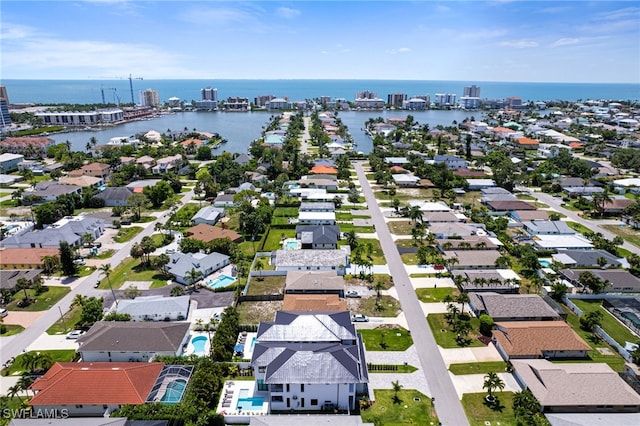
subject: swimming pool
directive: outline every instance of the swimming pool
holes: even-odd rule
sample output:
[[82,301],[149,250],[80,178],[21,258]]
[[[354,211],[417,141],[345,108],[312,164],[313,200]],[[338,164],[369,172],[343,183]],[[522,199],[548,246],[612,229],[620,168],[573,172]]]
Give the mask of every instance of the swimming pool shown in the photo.
[[220,276],[213,279],[207,280],[206,285],[211,288],[222,288],[228,286],[237,280],[233,277],[226,275],[220,275]]
[[551,262],[547,260],[543,259],[539,259],[539,264],[543,267],[547,268],[551,266]]
[[263,406],[264,402],[264,397],[248,397],[246,398],[239,398],[236,405],[236,410],[240,411],[241,410],[254,411],[261,410]]
[[165,392],[160,401],[165,403],[174,404],[180,402],[187,384],[186,380],[178,379],[173,381],[168,384]]
[[192,338],[191,343],[193,345],[194,351],[193,353],[199,356],[204,356],[205,354],[205,346],[207,342],[208,338],[205,336],[197,336]]

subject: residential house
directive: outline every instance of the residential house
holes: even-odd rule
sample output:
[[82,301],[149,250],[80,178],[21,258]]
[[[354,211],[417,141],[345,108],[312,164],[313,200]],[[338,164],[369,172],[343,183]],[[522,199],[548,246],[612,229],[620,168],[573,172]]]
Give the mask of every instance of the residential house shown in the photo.
[[105,203],[105,207],[123,206],[127,206],[129,197],[133,194],[133,191],[126,187],[107,187],[102,191],[96,194],[96,198],[102,199]]
[[327,312],[344,311],[348,310],[346,299],[341,299],[339,295],[335,294],[285,294],[284,296],[282,310],[285,311],[322,312]]
[[468,162],[464,159],[459,157],[448,155],[443,155],[439,154],[434,156],[434,164],[440,164],[444,163],[448,169],[464,169],[468,168]]
[[99,238],[104,232],[104,223],[101,219],[97,219],[89,216],[81,215],[70,218],[64,218],[44,229],[36,231],[32,231],[21,234],[15,234],[2,241],[3,245],[8,248],[59,248],[60,241],[65,241],[72,246],[80,246],[83,234],[89,234],[95,239]]
[[343,277],[338,275],[333,271],[289,271],[286,276],[285,283],[285,294],[334,294],[340,297],[344,297],[345,282]]
[[221,208],[232,207],[236,206],[236,202],[234,200],[234,194],[220,194],[214,199],[213,204],[213,206],[216,207]]
[[388,165],[393,166],[403,166],[410,163],[410,161],[405,157],[386,157],[384,160]]
[[493,292],[470,292],[469,295],[470,300],[469,305],[476,315],[487,314],[493,318],[495,322],[510,321],[541,321],[560,320],[562,316],[549,304],[547,299],[535,294],[501,294]]
[[493,341],[498,351],[505,361],[522,358],[567,359],[586,358],[591,347],[564,321],[518,321],[514,322],[497,322],[493,331]]
[[[15,270],[9,269],[0,269],[0,289],[7,290],[11,291],[13,294],[16,290],[17,281],[21,279],[25,279],[32,284],[42,273],[42,269]],[[4,252],[0,251],[0,256],[2,256]]]
[[551,254],[554,261],[573,268],[578,267],[600,268],[619,267],[627,263],[625,259],[618,258],[605,250],[599,249],[595,249],[591,250],[559,250],[557,254]]
[[529,138],[527,137],[521,137],[514,140],[517,147],[522,148],[526,150],[536,150],[539,148],[540,144],[538,140]]
[[9,137],[0,141],[0,150],[4,152],[19,154],[23,154],[27,158],[31,159],[44,156],[47,149],[48,148],[56,143],[54,139],[46,137]]
[[76,340],[79,345],[78,352],[81,356],[83,363],[96,362],[148,362],[158,355],[173,356],[181,356],[184,346],[188,343],[190,322],[145,322],[98,321],[85,334]]
[[217,221],[224,216],[224,209],[218,208],[211,206],[206,206],[201,209],[194,215],[192,219],[193,223],[198,224],[216,225]]
[[451,212],[425,212],[422,216],[424,222],[431,223],[456,222],[464,222],[466,217],[462,214],[458,214]]
[[519,283],[521,279],[517,273],[509,269],[494,269],[474,270],[466,269],[464,270],[454,270],[452,273],[454,277],[459,276],[461,277],[458,287],[463,291],[468,292],[490,292],[504,294],[515,294],[519,292]]
[[187,295],[174,297],[167,297],[159,295],[137,297],[134,299],[120,299],[117,306],[117,313],[122,314],[127,314],[131,316],[131,321],[183,321],[188,317],[190,304],[190,296]]
[[340,238],[340,228],[336,225],[297,225],[295,231],[296,235],[296,239],[300,240],[302,244],[302,249],[338,249],[338,241]]
[[173,171],[177,171],[181,168],[182,164],[182,154],[176,154],[176,155],[165,157],[157,160],[155,165],[152,168],[152,174],[162,174]]
[[81,194],[82,190],[81,186],[71,185],[67,185],[53,181],[43,181],[36,183],[35,189],[31,191],[25,191],[22,196],[29,196],[38,197],[44,201],[55,201],[59,196],[69,194]]
[[599,269],[562,269],[558,271],[561,276],[575,286],[582,288],[583,286],[580,280],[580,274],[584,272],[590,272],[603,281],[608,281],[608,285],[603,291],[603,293],[640,293],[640,279],[627,270],[617,269],[609,269],[605,270]]
[[321,165],[317,165],[313,167],[312,167],[310,171],[311,174],[319,174],[336,175],[338,174],[338,170],[334,167],[327,166]]
[[625,197],[617,197],[605,202],[604,207],[604,214],[621,214],[628,207],[634,204],[635,201]]
[[349,266],[349,255],[348,250],[339,249],[335,250],[279,250],[272,252],[271,263],[277,271],[334,271],[339,275],[344,275],[345,268]]
[[472,191],[473,190],[479,190],[496,186],[496,182],[492,179],[466,179],[466,180],[468,184],[468,190]]
[[544,210],[515,210],[509,212],[509,215],[515,220],[519,222],[549,220],[549,213]]
[[495,262],[502,254],[496,250],[452,250],[450,251],[445,251],[443,256],[446,264],[448,259],[457,259],[457,263],[452,263],[451,270],[473,269],[496,269]]
[[336,213],[332,212],[304,211],[299,211],[298,216],[298,223],[302,224],[315,225],[336,225]]
[[99,178],[103,180],[103,181],[107,181],[111,172],[109,164],[95,162],[82,166],[80,169],[72,170],[69,174],[70,177],[86,176],[90,176]]
[[79,186],[83,188],[87,188],[91,187],[96,188],[105,185],[105,181],[99,177],[95,177],[87,175],[81,175],[79,176],[70,176],[59,178],[58,182],[62,184]]
[[24,155],[18,154],[8,153],[0,154],[0,173],[9,173],[13,171],[18,170],[18,165],[24,161]]
[[241,165],[247,165],[252,160],[252,156],[250,154],[244,153],[239,153],[234,159],[235,162]]
[[199,253],[183,253],[177,252],[172,254],[169,264],[166,267],[167,271],[174,276],[176,282],[186,285],[193,284],[188,280],[192,270],[200,273],[202,278],[204,278],[229,264],[229,256],[215,252],[209,254]]
[[579,234],[569,235],[550,235],[543,234],[539,235],[536,235],[533,241],[534,245],[539,249],[544,250],[579,249],[589,249],[593,248],[593,244],[586,238]]
[[335,212],[335,204],[331,202],[301,202],[299,209],[299,212]]
[[525,211],[538,209],[533,205],[528,203],[520,200],[516,200],[512,201],[488,201],[485,203],[489,208],[491,210],[495,212],[500,212],[507,213],[518,210]]
[[522,387],[530,390],[539,403],[544,413],[601,413],[624,412],[635,413],[640,412],[640,396],[606,363],[552,363],[547,360],[539,359],[523,360],[512,360],[514,376]]
[[130,189],[132,192],[137,193],[142,193],[145,187],[152,187],[156,185],[156,184],[162,180],[159,179],[146,179],[142,180],[136,181],[130,183],[130,184],[126,185],[126,188]]
[[147,156],[141,156],[143,157],[139,157],[135,162],[137,166],[138,165],[143,167],[147,170],[151,170],[156,163],[156,161],[153,157]]
[[435,235],[435,238],[439,240],[443,239],[463,237],[464,238],[479,234],[478,233],[478,228],[471,224],[452,222],[437,222],[433,223],[430,223],[429,229],[429,233]]
[[420,181],[420,178],[411,174],[398,173],[400,174],[392,174],[391,176],[395,184],[400,187],[413,187],[417,186]]
[[355,410],[358,404],[357,395],[367,393],[368,374],[364,346],[361,335],[356,332],[348,311],[325,313],[278,311],[273,322],[262,322],[259,326],[251,363],[255,373],[258,393],[262,393],[270,403],[270,411],[283,410],[309,411],[332,410]]
[[441,239],[436,241],[440,250],[444,251],[453,250],[459,251],[462,250],[497,250],[502,244],[498,239],[493,237],[472,235],[463,238],[453,239]]
[[49,369],[45,375],[37,379],[29,388],[35,395],[29,400],[28,405],[36,412],[66,412],[71,417],[102,417],[126,405],[138,405],[145,404],[149,395],[166,365],[160,362],[144,363],[120,362],[82,362],[57,362]]
[[243,242],[243,236],[230,229],[204,224],[200,224],[189,228],[185,232],[185,236],[197,240],[208,243],[216,239],[227,238],[234,242]]
[[[0,250],[0,270],[19,270],[42,269],[44,265],[43,259],[47,256],[59,256],[59,245],[55,248],[5,248]],[[2,243],[4,244],[4,239]]]
[[576,234],[576,231],[569,227],[566,222],[562,221],[530,221],[522,223],[524,230],[533,236],[538,235],[572,235]]

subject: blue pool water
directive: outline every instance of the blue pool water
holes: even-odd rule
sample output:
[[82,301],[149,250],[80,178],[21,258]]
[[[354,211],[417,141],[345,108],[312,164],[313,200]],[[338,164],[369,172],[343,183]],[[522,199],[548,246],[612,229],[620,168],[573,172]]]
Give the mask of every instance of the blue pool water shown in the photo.
[[175,380],[168,384],[165,392],[161,399],[161,402],[170,403],[176,403],[180,402],[187,384],[185,380],[179,379]]
[[551,266],[551,262],[547,260],[539,260],[539,264],[544,267],[549,267]]
[[298,241],[287,241],[285,244],[285,249],[289,250],[298,249],[299,245]]
[[205,345],[208,339],[206,336],[197,336],[193,338],[192,338],[191,342],[194,348],[194,353],[197,355],[201,356],[205,355]]
[[206,285],[212,288],[222,288],[227,286],[231,284],[236,281],[236,279],[230,276],[224,275],[222,275],[212,280],[207,280]]
[[8,231],[12,229],[17,228],[20,226],[16,224],[10,224],[5,227],[6,232],[7,231]]
[[247,411],[258,410],[262,409],[264,402],[264,398],[260,397],[250,397],[248,398],[239,398],[236,407],[237,410],[243,410]]

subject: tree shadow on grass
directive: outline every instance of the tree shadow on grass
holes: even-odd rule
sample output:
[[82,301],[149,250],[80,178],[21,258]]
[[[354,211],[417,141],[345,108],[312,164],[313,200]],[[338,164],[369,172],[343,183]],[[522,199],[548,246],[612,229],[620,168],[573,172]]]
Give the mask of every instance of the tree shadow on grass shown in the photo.
[[506,408],[500,401],[496,396],[494,401],[487,401],[485,398],[483,401],[483,405],[484,405],[488,408],[493,411],[500,412],[504,412],[502,411]]

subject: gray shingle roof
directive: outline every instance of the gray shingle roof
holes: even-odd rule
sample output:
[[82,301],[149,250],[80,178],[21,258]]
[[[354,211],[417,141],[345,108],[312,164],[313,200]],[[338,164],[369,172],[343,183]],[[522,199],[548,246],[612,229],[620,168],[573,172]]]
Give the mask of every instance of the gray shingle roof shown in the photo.
[[349,311],[342,311],[330,313],[308,313],[277,311],[274,322],[261,322],[258,328],[257,339],[262,342],[270,341],[287,342],[338,342],[346,340],[353,340],[357,337],[355,327],[351,322]]
[[79,351],[138,351],[175,352],[180,348],[185,336],[189,332],[190,322],[173,322],[169,323],[159,322],[108,322],[102,321],[94,324],[86,334],[78,339],[80,346]]
[[501,294],[490,292],[481,293],[469,292],[470,304],[479,312],[485,312],[496,320],[521,320],[537,318],[560,319],[560,317],[556,311],[538,295],[532,294],[523,295],[517,294]]
[[300,225],[295,228],[296,237],[301,240],[303,244],[337,244],[340,233],[340,228],[336,225]]
[[230,256],[215,252],[209,254],[199,253],[190,253],[186,254],[178,252],[172,254],[167,269],[170,273],[183,278],[187,273],[193,269],[199,271],[204,275],[212,272],[222,267],[224,263],[228,262]]
[[312,266],[329,267],[333,266],[337,267],[341,265],[347,265],[347,253],[343,250],[338,249],[334,250],[277,250],[273,255],[275,267],[303,267]]
[[187,312],[189,307],[190,296],[184,295],[185,296],[171,297],[156,296],[138,297],[132,300],[128,299],[120,300],[118,306],[118,313],[125,313],[134,316],[152,316],[155,314],[164,314],[174,312]]

